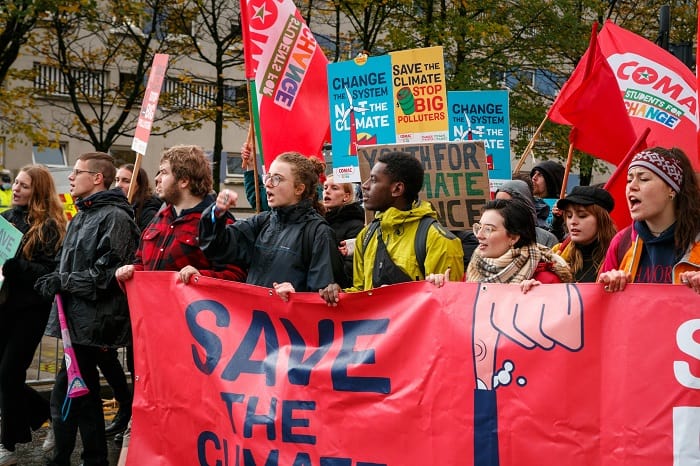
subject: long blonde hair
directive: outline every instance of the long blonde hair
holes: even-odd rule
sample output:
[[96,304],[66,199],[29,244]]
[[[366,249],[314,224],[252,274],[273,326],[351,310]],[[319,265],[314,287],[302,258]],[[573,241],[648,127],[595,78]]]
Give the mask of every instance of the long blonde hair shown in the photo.
[[48,221],[56,224],[58,239],[53,252],[56,253],[62,244],[65,234],[67,222],[55,185],[52,175],[45,166],[36,164],[22,167],[20,171],[25,173],[32,179],[32,193],[27,206],[29,230],[25,234],[23,239],[22,256],[30,261],[35,250],[48,242],[48,238],[45,237],[46,231],[45,227]]

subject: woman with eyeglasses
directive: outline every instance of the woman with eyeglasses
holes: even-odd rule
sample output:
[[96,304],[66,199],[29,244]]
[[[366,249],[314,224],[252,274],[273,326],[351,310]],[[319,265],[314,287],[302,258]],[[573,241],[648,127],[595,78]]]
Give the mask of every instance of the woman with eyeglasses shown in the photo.
[[40,428],[50,417],[49,402],[26,384],[26,372],[32,362],[35,351],[40,342],[49,317],[52,302],[43,298],[33,289],[37,279],[53,270],[56,266],[55,257],[62,244],[66,229],[66,221],[52,176],[43,165],[28,165],[19,171],[12,187],[12,208],[1,215],[24,234],[16,255],[3,264],[2,303],[0,307],[0,411],[2,415],[0,442],[0,464],[15,464],[17,460],[15,453],[15,444],[32,442],[31,431]]
[[214,205],[205,210],[200,221],[200,248],[211,261],[237,264],[248,269],[246,283],[273,288],[285,302],[293,291],[317,291],[334,282],[348,284],[343,268],[343,261],[337,246],[334,233],[322,215],[323,208],[318,199],[317,186],[324,167],[318,159],[305,157],[297,152],[287,152],[278,156],[271,164],[268,172],[263,179],[267,201],[270,210],[227,226],[222,217],[224,212],[236,205],[237,193],[224,189],[218,196]]
[[[466,271],[466,281],[471,282],[506,283],[519,283],[523,291],[527,292],[531,287],[544,283],[565,283],[573,281],[568,264],[560,257],[544,246],[537,244],[536,238],[535,221],[528,206],[518,198],[507,200],[498,199],[488,202],[485,206],[479,223],[474,224],[473,228],[479,244],[473,254]],[[437,286],[441,286],[450,277],[445,274],[431,274],[426,279]]]

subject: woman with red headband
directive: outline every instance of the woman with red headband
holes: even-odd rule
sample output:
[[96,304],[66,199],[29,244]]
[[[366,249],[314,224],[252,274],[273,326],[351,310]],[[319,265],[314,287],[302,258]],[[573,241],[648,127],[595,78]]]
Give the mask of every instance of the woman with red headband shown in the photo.
[[598,281],[604,283],[606,292],[622,291],[628,283],[684,283],[700,294],[700,189],[689,159],[680,149],[655,147],[640,152],[634,156],[629,166],[626,190],[626,197],[633,224],[619,232],[610,244]]

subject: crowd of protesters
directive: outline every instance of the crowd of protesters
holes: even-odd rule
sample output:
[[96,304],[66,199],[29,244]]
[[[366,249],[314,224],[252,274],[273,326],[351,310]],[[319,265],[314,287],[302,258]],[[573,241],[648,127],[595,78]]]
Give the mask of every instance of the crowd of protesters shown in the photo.
[[[68,179],[79,212],[67,226],[51,175],[43,165],[22,167],[12,185],[12,207],[1,215],[24,234],[16,254],[2,265],[4,280],[0,293],[0,466],[16,465],[15,445],[31,441],[31,432],[50,420],[50,433],[45,444],[52,465],[68,466],[80,430],[83,465],[107,465],[107,437],[126,432],[131,412],[131,394],[115,349],[131,345],[132,338],[123,281],[131,280],[135,271],[170,270],[185,284],[198,275],[269,287],[285,302],[296,292],[315,292],[330,306],[338,306],[345,294],[408,281],[427,280],[440,288],[448,280],[518,284],[523,292],[544,283],[599,282],[603,292],[622,292],[629,283],[682,283],[700,294],[700,189],[688,157],[681,150],[651,147],[636,154],[629,165],[624,207],[602,188],[577,186],[551,209],[541,198],[559,198],[565,169],[554,160],[535,165],[528,180],[513,180],[501,185],[494,200],[487,202],[472,230],[455,235],[440,224],[433,206],[419,198],[425,172],[418,160],[404,152],[382,154],[361,186],[362,199],[355,199],[355,185],[323,177],[325,167],[319,160],[293,152],[281,153],[257,181],[249,145],[242,148],[246,197],[261,213],[238,221],[229,213],[239,199],[233,190],[215,193],[209,163],[200,147],[182,144],[162,152],[153,192],[147,173],[128,164],[117,169],[111,156],[100,152],[80,154]],[[48,402],[26,385],[26,373],[43,333],[60,338],[57,299],[61,298],[74,353],[90,394],[71,399],[65,359]],[[100,370],[111,385],[120,408],[113,422],[105,427],[100,396]],[[628,208],[634,223],[617,233],[610,214],[613,209]],[[138,371],[129,350],[128,367],[133,374]],[[130,183],[135,199],[127,201]]]

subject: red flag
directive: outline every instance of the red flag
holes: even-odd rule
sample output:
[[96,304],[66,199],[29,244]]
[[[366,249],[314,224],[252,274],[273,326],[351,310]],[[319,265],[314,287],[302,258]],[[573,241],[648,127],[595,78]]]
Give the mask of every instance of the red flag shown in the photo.
[[292,0],[241,0],[241,9],[247,76],[254,76],[255,80],[253,100],[253,118],[257,119],[262,152],[266,168],[281,152],[296,151],[306,155],[315,155],[322,159],[322,147],[330,130],[329,106],[327,91],[327,60],[309,28],[305,23]]
[[548,113],[548,118],[556,123],[573,126],[576,131],[571,131],[571,143],[578,149],[615,164],[619,163],[637,138],[631,124],[614,75],[599,47],[596,39],[597,23],[594,23],[589,47],[569,79],[565,84]]
[[698,161],[697,138],[697,80],[688,67],[670,53],[655,44],[608,21],[598,37],[599,45],[614,73],[621,91],[631,121],[636,133],[640,134],[643,129],[649,127],[651,131],[647,140],[649,146],[679,147],[687,154],[696,170],[700,167]]
[[634,155],[648,146],[646,139],[651,130],[647,127],[629,150],[627,154],[617,167],[606,183],[604,187],[611,195],[615,201],[615,206],[611,214],[612,219],[617,227],[618,231],[624,228],[632,222],[627,203],[626,196],[627,169]]
[[[700,158],[700,109],[696,108],[696,143],[698,158]],[[698,86],[698,82],[700,82],[700,53],[696,53],[696,97],[697,95],[697,90],[700,86]],[[698,15],[698,26],[697,30],[698,44],[700,44],[700,12]],[[700,2],[699,4],[699,10],[700,8]]]

